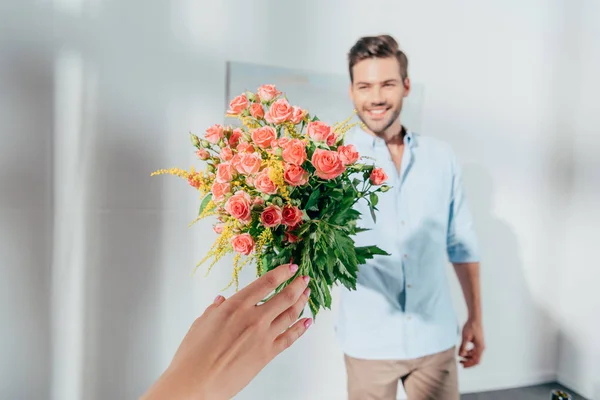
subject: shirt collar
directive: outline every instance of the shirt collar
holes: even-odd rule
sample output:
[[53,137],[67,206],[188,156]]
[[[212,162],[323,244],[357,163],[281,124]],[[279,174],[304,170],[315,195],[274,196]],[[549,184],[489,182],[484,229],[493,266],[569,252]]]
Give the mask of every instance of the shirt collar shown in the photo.
[[[368,133],[361,129],[362,133],[366,138],[367,142],[370,142],[372,148],[385,147],[386,145],[383,139],[378,137],[374,137]],[[404,144],[408,147],[412,149],[416,146],[416,136],[417,136],[414,132],[409,129],[405,127],[406,133],[404,137]]]

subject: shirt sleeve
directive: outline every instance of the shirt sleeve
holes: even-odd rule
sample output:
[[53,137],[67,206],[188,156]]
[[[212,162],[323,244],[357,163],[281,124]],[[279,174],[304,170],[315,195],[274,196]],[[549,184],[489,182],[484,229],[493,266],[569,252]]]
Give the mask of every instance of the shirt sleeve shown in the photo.
[[453,153],[451,151],[452,179],[452,189],[449,214],[449,220],[447,238],[447,252],[450,263],[456,263],[479,262],[479,254],[478,243],[471,213],[469,209],[463,186],[462,177],[462,170]]

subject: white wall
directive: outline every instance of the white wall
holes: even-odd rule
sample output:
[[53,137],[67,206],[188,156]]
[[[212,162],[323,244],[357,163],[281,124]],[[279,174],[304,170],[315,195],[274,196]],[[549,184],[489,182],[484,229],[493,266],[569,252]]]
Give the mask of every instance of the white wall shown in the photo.
[[[226,60],[237,60],[346,74],[346,52],[359,36],[387,32],[395,36],[408,53],[412,78],[426,86],[423,133],[450,141],[464,164],[467,189],[479,231],[483,255],[482,279],[487,351],[481,367],[460,373],[462,391],[466,392],[530,384],[555,378],[559,327],[571,306],[558,311],[555,284],[569,284],[567,301],[574,306],[582,302],[568,276],[561,275],[567,252],[559,260],[555,223],[555,182],[551,177],[555,147],[561,140],[556,113],[562,49],[552,44],[562,39],[564,2],[539,0],[455,1],[376,1],[381,8],[362,2],[217,2],[213,4],[191,0],[62,0],[33,2],[13,1],[0,14],[2,68],[0,72],[1,151],[0,244],[3,271],[1,317],[7,327],[1,341],[2,353],[17,361],[3,369],[1,391],[10,398],[39,398],[50,386],[50,354],[53,349],[53,392],[56,399],[133,398],[149,386],[168,362],[190,322],[228,282],[230,266],[222,262],[207,279],[188,276],[192,266],[203,256],[213,239],[207,222],[186,230],[198,202],[182,181],[148,177],[152,170],[172,166],[188,167],[193,160],[186,134],[222,120]],[[343,399],[346,388],[342,357],[333,338],[331,313],[325,313],[300,342],[270,365],[238,398],[281,398],[275,391],[284,390],[288,399]],[[592,209],[589,183],[575,183],[580,190],[569,207],[573,217],[564,225],[572,237],[564,249],[577,255],[582,273],[590,261],[578,236],[587,234],[582,204]],[[456,278],[450,275],[461,319],[465,312]],[[573,144],[580,151],[592,151],[582,133]],[[572,325],[571,338],[583,331]],[[40,361],[22,356],[35,352]],[[573,339],[580,350],[583,336]],[[584,336],[596,333],[587,325]],[[570,380],[584,379],[581,371]],[[583,313],[577,324],[587,324]],[[591,100],[592,91],[581,94]]]
[[[0,397],[10,399],[30,399],[47,397],[50,366],[49,308],[50,292],[51,199],[52,177],[51,170],[52,98],[51,49],[44,49],[44,44],[30,41],[37,35],[20,34],[18,42],[7,29],[5,3],[0,5],[0,355]],[[33,25],[27,24],[25,28],[31,30]]]
[[565,29],[568,34],[566,44],[571,49],[566,56],[568,60],[566,72],[565,87],[565,101],[571,104],[560,113],[563,117],[563,140],[556,145],[561,148],[557,152],[568,156],[555,158],[568,173],[556,185],[562,203],[557,211],[565,221],[555,233],[560,236],[561,281],[556,288],[559,297],[560,321],[560,343],[558,373],[559,380],[590,399],[600,399],[600,295],[597,284],[600,280],[600,262],[597,255],[600,219],[600,104],[598,97],[600,82],[598,75],[600,68],[600,3],[593,1],[582,1],[567,15]]

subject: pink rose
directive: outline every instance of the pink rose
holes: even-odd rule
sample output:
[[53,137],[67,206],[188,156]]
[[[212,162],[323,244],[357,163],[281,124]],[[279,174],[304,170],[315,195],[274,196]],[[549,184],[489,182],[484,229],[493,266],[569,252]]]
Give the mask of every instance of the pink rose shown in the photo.
[[246,224],[250,222],[251,218],[251,211],[250,196],[246,193],[242,191],[239,191],[229,198],[225,204],[225,209],[231,216],[235,218],[241,222]]
[[303,213],[298,207],[286,205],[282,211],[282,220],[283,224],[289,227],[294,227],[298,225],[302,220]]
[[281,223],[282,219],[282,212],[281,208],[277,206],[272,204],[264,209],[264,210],[261,214],[261,222],[265,227],[270,228],[277,227]]
[[304,142],[298,139],[293,139],[288,141],[282,146],[283,150],[282,155],[283,160],[290,164],[294,164],[300,166],[307,158],[307,156],[305,148],[306,146]]
[[359,154],[356,149],[354,145],[350,144],[351,145],[345,145],[338,147],[337,151],[338,151],[341,160],[344,165],[354,164],[359,158]]
[[260,207],[264,205],[264,199],[261,197],[255,197],[253,201],[252,202],[253,208],[256,207]]
[[321,121],[313,121],[308,123],[307,128],[307,134],[312,140],[320,142],[326,142],[333,132],[330,126],[325,123]]
[[216,181],[221,183],[225,182],[229,182],[233,179],[234,171],[233,166],[229,163],[222,163],[217,165]]
[[208,151],[202,148],[196,151],[197,156],[202,160],[206,160],[211,157]]
[[342,162],[338,153],[334,151],[320,149],[316,149],[312,157],[311,161],[316,170],[316,175],[321,178],[327,180],[335,179],[345,171],[345,167]]
[[238,172],[242,174],[255,174],[259,171],[261,166],[262,160],[261,156],[257,153],[243,153],[240,161],[237,167]]
[[266,126],[257,129],[253,131],[251,136],[254,143],[255,143],[260,147],[264,149],[269,148],[271,144],[271,142],[275,140],[277,135],[275,129],[270,126]]
[[264,101],[270,101],[272,100],[281,94],[281,92],[276,89],[275,85],[270,84],[266,84],[258,88],[257,93],[261,100]]
[[330,135],[327,137],[326,141],[327,145],[331,147],[332,146],[337,142],[338,137],[336,133],[332,131]]
[[231,189],[231,187],[229,183],[225,182],[221,183],[222,182],[217,182],[215,181],[212,186],[211,188],[211,192],[213,196],[213,200],[216,201],[222,201],[227,193],[230,193]]
[[299,124],[301,122],[304,117],[306,113],[306,111],[296,106],[293,106],[293,109],[291,118],[291,122],[295,124]]
[[256,176],[254,183],[257,190],[262,193],[267,194],[275,194],[277,191],[277,187],[274,182],[270,179],[269,174],[269,170],[267,167]]
[[243,233],[245,234],[240,234],[233,237],[231,241],[234,251],[245,255],[249,255],[253,250],[255,245],[254,241],[252,237],[249,233]]
[[295,243],[299,241],[297,236],[286,231],[285,233],[284,231],[284,241],[287,241],[291,243]]
[[255,177],[248,175],[246,177],[245,175],[245,180],[248,186],[253,187],[255,183]]
[[221,151],[219,157],[224,161],[230,161],[233,157],[233,152],[230,147],[223,147]]
[[308,181],[309,176],[307,171],[306,171],[301,167],[297,165],[291,164],[286,164],[284,171],[284,178],[285,182],[293,186],[300,186],[305,185]]
[[239,172],[239,170],[241,162],[242,155],[240,154],[235,154],[230,161],[230,163],[233,167],[235,170]]
[[263,118],[265,114],[262,105],[258,103],[253,103],[250,107],[250,113],[254,118],[259,119]]
[[213,231],[217,234],[221,234],[223,232],[224,228],[224,224],[222,223],[218,223],[213,226]]
[[287,137],[284,137],[277,139],[277,146],[281,148],[284,148],[291,140],[291,139]]
[[382,168],[374,168],[369,178],[373,185],[380,185],[385,182],[388,178],[388,177],[385,172]]
[[239,128],[235,128],[229,137],[228,142],[230,146],[235,148],[238,144],[240,140],[242,137],[242,130]]
[[238,152],[239,153],[251,153],[255,151],[254,146],[251,144],[246,142],[243,142],[239,143],[236,149]]
[[245,94],[241,94],[233,99],[230,103],[229,106],[229,110],[226,112],[229,114],[236,115],[241,113],[248,107],[249,103],[249,102]]
[[285,98],[281,98],[283,99],[276,100],[271,106],[269,110],[265,116],[266,121],[269,123],[279,124],[288,120],[292,117],[292,113],[293,111],[292,107]]
[[207,129],[205,135],[206,140],[213,144],[217,144],[224,136],[224,129],[222,125],[216,124]]

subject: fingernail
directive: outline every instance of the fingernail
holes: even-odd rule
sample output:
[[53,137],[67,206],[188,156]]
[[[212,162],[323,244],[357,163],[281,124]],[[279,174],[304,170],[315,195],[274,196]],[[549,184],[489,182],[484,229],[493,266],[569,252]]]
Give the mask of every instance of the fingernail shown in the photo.
[[303,278],[306,284],[308,284],[309,280],[310,282],[310,277],[308,276],[304,276]]
[[220,302],[219,301],[222,297],[223,296],[219,295],[214,299],[214,303]]
[[312,320],[311,318],[310,318],[306,320],[304,324],[305,328],[307,329],[311,326],[313,321]]
[[311,289],[310,288],[306,288],[304,292],[304,295],[309,296],[311,292]]
[[294,264],[291,264],[290,267],[291,272],[294,273],[298,270],[299,266],[298,268],[298,265]]

